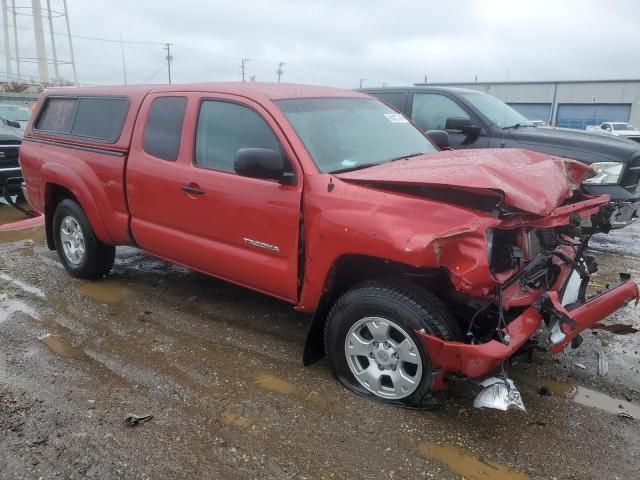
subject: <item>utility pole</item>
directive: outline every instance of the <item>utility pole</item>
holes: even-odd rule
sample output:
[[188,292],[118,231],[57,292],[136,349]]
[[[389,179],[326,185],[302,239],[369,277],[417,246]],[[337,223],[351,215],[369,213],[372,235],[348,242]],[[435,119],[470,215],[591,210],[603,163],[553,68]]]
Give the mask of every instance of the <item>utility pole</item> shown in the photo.
[[[67,0],[63,0],[64,16],[65,16],[67,31],[68,40],[70,53],[70,57],[72,69],[74,79],[74,83],[77,87],[78,83],[77,72],[76,67],[74,51],[73,47],[72,38],[70,30],[70,25],[67,4]],[[16,50],[17,52],[17,45]]]
[[426,74],[424,77],[424,83],[426,84],[428,80],[428,76]]
[[52,52],[55,78],[55,82],[59,82],[60,78],[59,73],[57,53],[54,34],[53,17],[51,7],[51,1],[47,0],[47,10],[49,27]]
[[13,16],[14,36],[14,45],[16,57],[15,56],[16,64],[16,68],[18,81],[21,81],[21,77],[20,58],[18,42],[17,25],[16,20],[17,22],[17,15],[16,11],[15,0],[12,0],[12,12]]
[[10,50],[9,36],[8,13],[6,0],[2,0],[3,27],[4,39],[5,67],[6,71],[7,83],[10,83],[12,80],[12,70]]
[[360,78],[359,81],[359,88],[363,88],[363,82],[366,81],[366,78]]
[[276,73],[277,73],[278,77],[278,83],[282,82],[281,81],[281,77],[283,74],[283,72],[282,67],[287,63],[283,62],[279,62],[278,65],[278,69]]
[[240,68],[241,70],[241,74],[242,82],[245,82],[245,78],[246,64],[249,60],[248,58],[245,58],[241,60],[241,64]]
[[42,84],[48,82],[49,78],[46,49],[44,35],[44,28],[43,24],[41,4],[40,0],[32,0],[33,29],[35,33],[36,59],[38,67],[39,79]]
[[120,37],[121,53],[123,72],[124,80],[124,84],[127,85],[127,77],[126,66],[124,50],[124,46],[122,34],[122,31],[120,31]]
[[165,49],[167,52],[166,58],[167,62],[168,72],[168,83],[170,84],[172,83],[171,74],[171,62],[173,58],[170,52],[171,43],[166,43],[165,45]]

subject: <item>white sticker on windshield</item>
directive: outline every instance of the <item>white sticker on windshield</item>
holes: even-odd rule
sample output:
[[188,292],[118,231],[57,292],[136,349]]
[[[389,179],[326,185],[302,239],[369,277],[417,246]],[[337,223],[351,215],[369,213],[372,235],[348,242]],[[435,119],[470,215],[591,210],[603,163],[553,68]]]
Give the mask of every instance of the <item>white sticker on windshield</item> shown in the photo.
[[392,123],[408,123],[408,121],[403,115],[395,113],[390,113],[392,114],[384,114],[385,117]]

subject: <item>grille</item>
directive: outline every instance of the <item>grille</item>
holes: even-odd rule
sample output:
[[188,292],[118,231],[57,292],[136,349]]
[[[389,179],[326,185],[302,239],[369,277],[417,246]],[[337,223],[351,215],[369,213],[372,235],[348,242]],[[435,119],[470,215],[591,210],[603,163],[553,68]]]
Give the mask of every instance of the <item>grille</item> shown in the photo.
[[631,192],[635,192],[638,185],[638,181],[640,180],[640,157],[634,159],[629,163],[620,183],[627,191]]
[[9,168],[18,166],[19,146],[14,144],[6,143],[2,142],[0,145],[0,168]]

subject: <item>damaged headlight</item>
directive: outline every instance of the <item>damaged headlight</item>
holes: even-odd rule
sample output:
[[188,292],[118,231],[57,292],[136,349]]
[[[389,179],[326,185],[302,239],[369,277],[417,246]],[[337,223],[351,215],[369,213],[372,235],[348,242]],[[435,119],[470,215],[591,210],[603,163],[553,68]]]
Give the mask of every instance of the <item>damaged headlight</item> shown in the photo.
[[592,177],[585,179],[583,183],[588,184],[596,184],[600,185],[609,184],[618,184],[624,165],[624,163],[618,162],[597,162],[591,164],[590,167],[594,174]]

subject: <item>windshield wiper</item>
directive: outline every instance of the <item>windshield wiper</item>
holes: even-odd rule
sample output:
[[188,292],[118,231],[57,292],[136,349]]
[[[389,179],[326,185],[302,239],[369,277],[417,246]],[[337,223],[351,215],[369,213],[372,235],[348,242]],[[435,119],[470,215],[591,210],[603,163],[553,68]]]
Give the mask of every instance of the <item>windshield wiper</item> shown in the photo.
[[415,152],[417,153],[413,153],[396,157],[392,158],[387,161],[391,162],[406,159],[413,157],[420,156],[418,155],[422,155],[426,152]]
[[349,167],[347,167],[327,172],[333,174],[340,173],[344,173],[361,169],[363,169],[383,164],[381,163],[371,163],[367,164],[362,164]]
[[349,167],[347,167],[329,172],[333,174],[336,173],[344,173],[361,169],[363,169],[392,162],[394,161],[406,159],[424,154],[424,152],[417,152],[392,158],[383,162],[377,163],[372,163],[356,165]]
[[516,124],[509,126],[503,127],[503,130],[512,129],[516,129],[520,127],[528,127],[532,125],[529,123],[516,123]]

